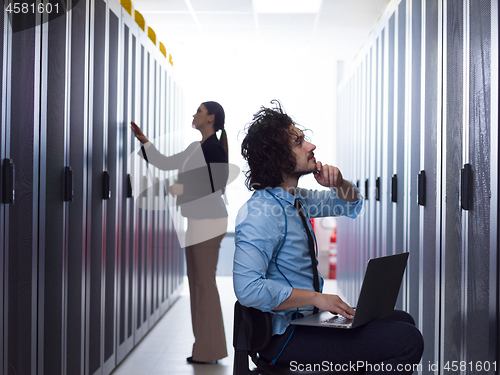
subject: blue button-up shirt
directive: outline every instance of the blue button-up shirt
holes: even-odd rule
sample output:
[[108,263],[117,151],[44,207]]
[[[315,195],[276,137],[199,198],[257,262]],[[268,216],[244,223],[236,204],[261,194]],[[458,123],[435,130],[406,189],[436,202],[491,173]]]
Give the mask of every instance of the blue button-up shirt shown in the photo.
[[[257,190],[240,210],[236,219],[233,279],[235,294],[242,305],[273,313],[273,334],[283,334],[296,309],[272,311],[290,296],[293,288],[313,290],[313,272],[307,235],[298,211],[294,207],[294,200],[298,197],[307,218],[334,216],[346,216],[355,219],[362,207],[362,198],[354,202],[347,202],[338,197],[333,189],[321,191],[297,188],[294,196],[280,188]],[[312,311],[313,305],[299,309],[301,313]],[[320,291],[322,291],[324,282],[323,277],[319,275]],[[312,234],[313,232],[310,221],[306,220]]]

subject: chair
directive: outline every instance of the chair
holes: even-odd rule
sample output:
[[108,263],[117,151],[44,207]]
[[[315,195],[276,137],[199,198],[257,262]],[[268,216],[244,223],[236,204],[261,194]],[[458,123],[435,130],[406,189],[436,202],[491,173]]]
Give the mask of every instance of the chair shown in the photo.
[[[258,351],[264,348],[269,344],[272,334],[272,323],[271,314],[252,308],[244,307],[237,301],[235,302],[234,321],[233,344],[235,351],[233,371],[233,375],[298,375],[313,375],[326,374],[330,372],[298,371],[294,371],[287,365],[271,365],[265,360],[259,357]],[[249,355],[257,368],[249,370]]]

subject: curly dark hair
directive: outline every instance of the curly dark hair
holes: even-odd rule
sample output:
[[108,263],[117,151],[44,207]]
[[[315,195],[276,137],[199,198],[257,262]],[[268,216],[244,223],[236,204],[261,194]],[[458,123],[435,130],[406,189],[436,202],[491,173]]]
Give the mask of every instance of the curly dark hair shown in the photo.
[[253,121],[246,126],[246,135],[241,145],[242,155],[248,164],[249,170],[245,172],[246,179],[245,184],[249,190],[257,190],[278,187],[283,181],[283,177],[282,173],[289,174],[295,169],[296,163],[295,157],[292,151],[292,145],[291,138],[299,136],[292,127],[297,125],[284,111],[281,104],[277,99],[270,102],[275,104],[275,108],[267,108],[262,106],[260,110],[253,115]]

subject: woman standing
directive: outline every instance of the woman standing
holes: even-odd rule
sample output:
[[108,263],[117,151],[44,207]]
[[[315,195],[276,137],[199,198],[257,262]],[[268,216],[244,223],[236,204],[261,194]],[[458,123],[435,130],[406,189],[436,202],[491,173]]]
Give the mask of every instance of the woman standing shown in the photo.
[[[181,214],[189,219],[186,234],[186,261],[190,292],[192,326],[195,339],[191,356],[187,358],[188,363],[205,364],[214,363],[227,356],[227,349],[220,300],[215,277],[220,245],[227,228],[227,211],[222,196],[227,180],[228,147],[227,136],[224,128],[225,114],[221,105],[216,102],[210,101],[201,104],[193,116],[192,127],[200,131],[203,139],[199,142],[192,142],[184,152],[168,157],[164,156],[154,147],[136,124],[132,121],[131,128],[137,138],[142,144],[145,155],[149,163],[163,170],[179,170],[177,182],[169,187],[169,192],[177,198],[177,205],[181,207]],[[218,130],[222,131],[220,140],[215,136]]]

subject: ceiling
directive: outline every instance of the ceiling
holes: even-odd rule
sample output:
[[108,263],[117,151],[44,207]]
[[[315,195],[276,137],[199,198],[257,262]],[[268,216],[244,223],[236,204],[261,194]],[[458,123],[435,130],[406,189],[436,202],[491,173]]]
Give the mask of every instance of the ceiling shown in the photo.
[[[257,12],[253,0],[133,0],[134,8],[143,14],[147,25],[155,31],[158,38],[175,57],[175,53],[187,48],[196,48],[197,43],[209,43],[224,44],[236,49],[241,48],[258,48],[265,45],[286,47],[298,51],[318,49],[334,54],[337,60],[348,60],[355,57],[387,6],[389,0],[315,0],[319,2],[319,13],[287,13],[283,7],[283,13],[265,13]],[[267,2],[282,1],[308,2],[313,0],[266,0]]]

